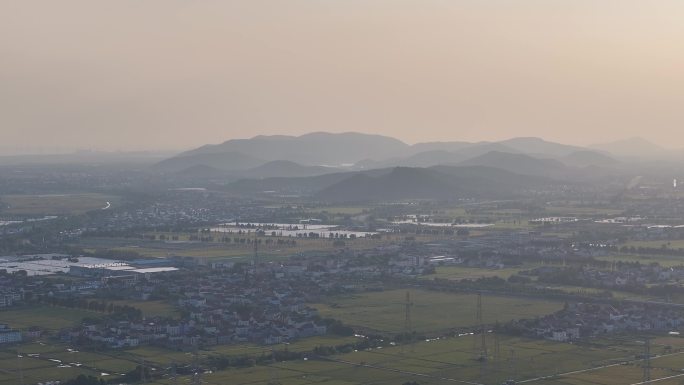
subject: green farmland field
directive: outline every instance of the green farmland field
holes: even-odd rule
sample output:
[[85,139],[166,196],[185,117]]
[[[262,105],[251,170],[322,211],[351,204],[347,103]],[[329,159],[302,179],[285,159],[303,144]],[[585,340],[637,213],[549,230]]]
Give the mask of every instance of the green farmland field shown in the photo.
[[36,326],[46,330],[57,330],[68,327],[74,326],[80,322],[84,317],[95,318],[102,317],[102,313],[94,312],[79,309],[45,306],[33,306],[22,308],[14,308],[10,310],[4,310],[0,311],[0,323],[8,324],[10,327],[22,330],[32,326]]
[[[333,298],[325,303],[314,304],[322,316],[338,319],[347,324],[362,327],[373,325],[373,329],[384,332],[400,332],[404,329],[405,296],[406,290],[391,290],[380,292],[373,292]],[[460,327],[468,327],[476,324],[476,307],[477,299],[475,294],[463,294],[421,290],[411,290],[412,312],[412,319],[415,330],[421,332],[435,332]],[[555,301],[513,297],[483,295],[483,319],[485,323],[505,322],[513,319],[528,318],[551,313],[561,309],[563,304]]]
[[[488,335],[486,340],[490,355],[486,362],[477,361],[472,336],[456,337],[417,343],[412,347],[395,347],[377,348],[328,357],[313,357],[307,360],[280,362],[271,365],[240,369],[234,369],[204,374],[203,380],[210,384],[243,384],[264,385],[278,383],[283,385],[330,384],[348,385],[365,384],[390,385],[415,381],[422,385],[436,385],[462,383],[497,385],[508,379],[514,379],[525,383],[541,385],[628,385],[640,382],[642,374],[641,362],[634,358],[643,347],[635,342],[613,341],[596,344],[572,344],[507,337],[500,337],[496,345],[492,335]],[[652,359],[652,378],[656,379],[678,374],[684,355],[676,352],[671,355]],[[680,384],[679,380],[660,380],[661,384]],[[171,380],[161,379],[156,384],[173,384]],[[654,345],[654,354],[660,354],[661,345]],[[187,382],[188,378],[182,378],[179,383]]]
[[[309,356],[306,360],[289,361],[266,365],[204,373],[202,379],[204,384],[266,385],[276,383],[283,385],[301,385],[322,384],[359,385],[364,384],[391,385],[414,381],[422,385],[442,385],[467,382],[474,384],[497,385],[508,379],[515,379],[521,383],[543,385],[630,385],[640,382],[642,374],[641,362],[636,358],[644,348],[637,337],[617,337],[572,344],[505,336],[495,336],[489,333],[485,340],[489,358],[485,363],[475,359],[479,354],[480,336],[451,337],[417,342],[412,346],[376,348],[324,357]],[[26,384],[53,379],[68,379],[80,374],[99,376],[106,372],[104,379],[115,379],[117,375],[131,370],[144,359],[158,375],[147,384],[189,384],[191,379],[186,375],[180,376],[175,383],[168,374],[169,363],[174,362],[182,366],[193,362],[193,353],[146,347],[105,353],[70,351],[66,345],[58,344],[31,343],[0,349],[0,385],[18,385],[19,364]],[[684,338],[661,336],[652,340],[652,379],[658,379],[681,374],[680,370],[684,362],[684,352],[680,352]],[[223,354],[234,357],[267,355],[270,350],[294,350],[298,347],[309,349],[318,345],[333,345],[351,342],[349,338],[333,337],[317,337],[286,345],[281,344],[271,347],[251,345],[219,346],[199,350],[200,360],[210,355]],[[47,358],[84,365],[63,368]],[[668,385],[681,384],[681,377],[657,382]],[[42,359],[28,357],[27,353],[39,353]],[[673,350],[665,350],[665,346],[671,346]],[[17,358],[17,350],[23,358]]]

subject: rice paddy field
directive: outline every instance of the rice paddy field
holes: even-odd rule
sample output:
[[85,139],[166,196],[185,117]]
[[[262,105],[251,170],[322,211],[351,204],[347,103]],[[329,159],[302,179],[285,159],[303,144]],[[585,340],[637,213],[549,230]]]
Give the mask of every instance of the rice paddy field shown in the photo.
[[[452,337],[420,342],[407,346],[381,347],[324,357],[311,355],[303,359],[237,369],[216,371],[206,368],[201,383],[209,385],[240,384],[266,385],[278,383],[283,385],[334,384],[376,384],[380,385],[401,384],[414,381],[422,385],[465,383],[470,384],[497,385],[512,378],[519,384],[560,385],[635,385],[641,382],[644,363],[642,359],[643,341],[638,337],[618,337],[576,344],[572,344],[494,335],[490,333],[486,335],[487,360],[478,360],[480,336]],[[189,364],[194,360],[192,353],[144,347],[132,350],[108,353],[76,351],[65,345],[50,345],[42,343],[32,343],[4,349],[0,353],[0,385],[19,384],[20,375],[26,384],[34,384],[40,381],[72,378],[79,374],[95,375],[108,380],[134,368],[144,360],[156,377],[148,380],[147,384],[190,384],[190,376],[179,376],[174,380],[169,373],[171,361],[181,365]],[[684,384],[684,363],[683,338],[662,336],[651,340],[651,378],[662,384]],[[287,346],[260,347],[249,345],[217,347],[197,352],[200,358],[215,354],[256,357],[273,349],[309,349],[317,345],[348,343],[349,338],[335,337],[317,337]]]
[[[306,359],[216,371],[205,366],[202,384],[302,385],[311,384],[401,384],[414,381],[422,385],[457,383],[497,385],[508,379],[514,379],[521,383],[558,385],[637,384],[643,375],[640,358],[644,346],[640,336],[618,337],[572,344],[489,334],[484,337],[488,360],[483,362],[477,359],[481,353],[481,335],[467,335],[419,341],[411,345],[375,347],[366,350],[321,357],[309,353],[317,346],[338,346],[359,341],[359,337],[322,336],[271,346],[248,344],[216,346],[200,349],[196,355],[201,364],[208,356],[258,357],[270,354],[271,349],[306,352]],[[127,350],[83,351],[50,338],[43,341],[5,347],[0,350],[0,385],[29,384],[53,380],[65,380],[84,374],[114,381],[143,362],[153,370],[154,378],[148,380],[147,384],[189,384],[191,379],[186,375],[173,380],[170,374],[171,363],[189,366],[195,361],[194,353],[147,346]],[[405,290],[388,290],[332,300],[325,304],[316,304],[323,316],[332,316],[352,325],[377,325],[385,332],[403,331]],[[416,330],[437,332],[455,327],[474,325],[475,295],[411,290],[413,322]],[[512,318],[527,318],[561,309],[562,303],[525,298],[484,295],[482,299],[484,322],[506,321]],[[652,378],[679,376],[684,365],[684,338],[663,335],[653,339],[651,352],[659,357],[652,358]],[[68,326],[82,317],[98,313],[49,307],[0,312],[4,322],[12,324],[26,324]],[[165,303],[149,302],[147,312],[164,312],[169,311]],[[679,384],[684,377],[673,377],[658,383]]]

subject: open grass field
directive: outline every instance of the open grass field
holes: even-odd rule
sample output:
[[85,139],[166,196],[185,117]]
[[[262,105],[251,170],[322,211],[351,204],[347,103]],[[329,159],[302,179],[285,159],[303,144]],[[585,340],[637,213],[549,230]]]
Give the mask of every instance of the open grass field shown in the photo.
[[82,194],[37,195],[8,195],[0,196],[0,213],[14,215],[68,215],[81,214],[88,211],[102,209],[106,207],[109,201],[111,205],[118,201],[118,197],[94,193],[86,193]]
[[[402,332],[404,327],[405,298],[406,290],[389,290],[380,292],[374,292],[331,298],[327,303],[313,304],[320,312],[321,316],[338,319],[350,325],[365,327],[372,324],[374,330],[385,332]],[[477,295],[473,294],[449,293],[421,290],[411,290],[413,328],[419,332],[436,332],[454,328],[471,326],[476,324]],[[525,298],[483,295],[483,318],[485,323],[505,322],[514,319],[529,318],[554,312],[562,308],[562,302]]]
[[547,285],[546,287],[553,289],[560,290],[568,293],[582,295],[594,295],[605,292],[611,292],[613,299],[627,299],[645,301],[654,300],[658,300],[658,298],[632,293],[625,291],[614,290],[599,288],[584,287],[580,286],[562,285]]
[[103,313],[93,312],[79,309],[45,306],[30,306],[32,307],[16,308],[0,311],[0,323],[6,323],[11,327],[17,329],[26,329],[32,326],[37,326],[45,330],[49,330],[54,331],[63,328],[73,326],[81,321],[84,317],[96,318],[101,317]]
[[[143,359],[148,362],[159,365],[167,365],[171,362],[186,363],[190,363],[193,358],[193,353],[146,346],[126,351],[126,356],[131,357],[135,361],[139,361]],[[263,354],[270,354],[272,347],[246,343],[247,344],[225,345],[218,345],[205,348],[198,351],[198,356],[200,360],[208,356],[217,355],[226,355],[235,357],[246,356],[257,357]],[[357,342],[359,338],[353,337],[325,336],[318,336],[295,341],[286,345],[282,344],[275,347],[277,349],[285,349],[285,347],[290,351],[299,351],[303,352],[312,350],[318,346],[334,346]]]

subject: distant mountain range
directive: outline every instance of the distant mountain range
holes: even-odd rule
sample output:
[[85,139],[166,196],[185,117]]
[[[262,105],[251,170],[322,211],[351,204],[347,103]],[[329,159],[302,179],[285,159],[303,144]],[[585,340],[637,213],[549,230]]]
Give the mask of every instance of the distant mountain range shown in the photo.
[[162,172],[180,172],[198,166],[206,166],[227,172],[231,175],[241,177],[264,178],[274,176],[292,177],[311,176],[346,170],[365,170],[398,166],[409,167],[429,167],[437,165],[481,165],[501,168],[521,174],[552,176],[562,176],[564,168],[593,167],[613,167],[620,162],[600,148],[591,149],[550,142],[537,138],[515,138],[498,142],[433,142],[410,145],[390,137],[357,133],[312,133],[300,136],[258,136],[251,139],[230,140],[221,144],[203,146],[157,163],[152,169]]
[[207,145],[181,154],[177,157],[185,157],[192,156],[194,160],[201,156],[208,156],[217,154],[237,152],[249,157],[255,157],[267,161],[286,160],[306,165],[331,165],[352,164],[364,158],[386,159],[407,150],[410,146],[396,139],[384,136],[355,133],[345,133],[337,134],[318,132],[295,137],[291,136],[257,136],[251,139],[239,139],[231,140],[215,145]]
[[[434,199],[445,200],[475,198],[501,199],[583,183],[602,183],[623,179],[641,170],[657,168],[659,163],[641,161],[634,163],[636,159],[650,160],[649,156],[667,151],[642,140],[636,140],[592,146],[587,148],[551,142],[538,138],[517,138],[496,142],[432,142],[409,145],[394,138],[356,133],[313,133],[300,136],[260,136],[250,139],[231,140],[218,145],[204,146],[178,155],[155,164],[150,171],[177,175],[178,180],[192,183],[208,181],[232,194],[252,196],[299,196],[322,201],[337,202],[419,199]],[[639,154],[628,158],[628,154]]]
[[[252,196],[289,195],[334,202],[421,199],[505,198],[579,184],[620,182],[644,174],[677,175],[684,160],[684,152],[668,150],[639,138],[584,147],[566,145],[532,137],[516,138],[495,142],[429,142],[410,145],[391,137],[350,132],[338,134],[318,132],[299,136],[258,136],[251,139],[237,139],[214,145],[207,145],[169,157],[143,168],[136,165],[136,170],[153,174],[158,181],[172,180],[175,184],[223,189],[231,194]],[[97,159],[136,160],[148,159],[148,165],[158,158],[145,154],[102,154],[78,154],[73,156],[41,157],[54,163],[67,163],[79,158],[92,162]],[[6,164],[16,164],[28,161],[22,157],[4,158]]]

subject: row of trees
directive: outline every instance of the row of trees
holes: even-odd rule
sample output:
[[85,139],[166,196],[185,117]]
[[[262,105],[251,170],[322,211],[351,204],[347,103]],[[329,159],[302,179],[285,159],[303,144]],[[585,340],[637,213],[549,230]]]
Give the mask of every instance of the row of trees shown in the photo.
[[52,306],[57,306],[70,308],[74,308],[92,311],[108,314],[113,318],[123,320],[137,320],[141,319],[143,315],[141,309],[126,305],[118,305],[112,302],[106,303],[108,302],[94,300],[90,300],[82,298],[66,297],[65,298],[48,296],[41,299],[42,302]]

